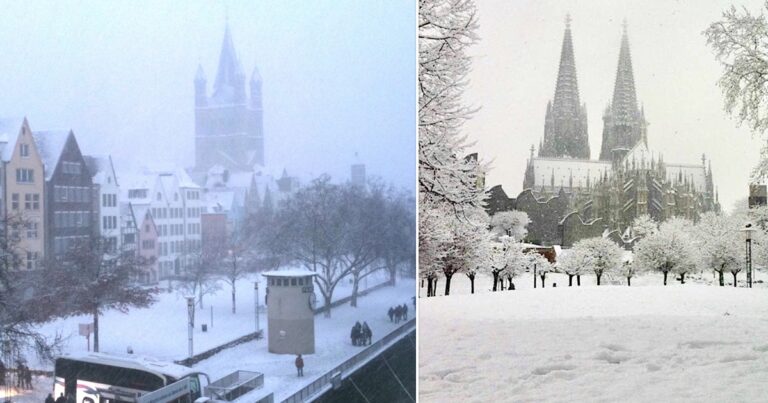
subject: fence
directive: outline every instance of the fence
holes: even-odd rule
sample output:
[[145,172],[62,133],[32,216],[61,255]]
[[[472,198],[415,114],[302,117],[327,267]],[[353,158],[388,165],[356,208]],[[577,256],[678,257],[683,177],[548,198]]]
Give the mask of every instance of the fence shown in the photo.
[[[387,286],[391,286],[392,285],[391,281],[387,281],[377,285],[358,292],[357,295],[359,297],[367,295],[369,293]],[[352,296],[348,296],[338,300],[334,301],[329,305],[331,309],[342,305],[347,303],[351,301]],[[313,314],[317,315],[324,312],[326,308],[325,304],[324,306],[316,308]]]
[[299,403],[307,401],[316,394],[325,390],[330,385],[337,374],[344,374],[362,362],[379,353],[380,348],[415,329],[415,318],[412,318],[404,324],[369,346],[362,351],[316,379],[311,383],[282,401],[284,403]]

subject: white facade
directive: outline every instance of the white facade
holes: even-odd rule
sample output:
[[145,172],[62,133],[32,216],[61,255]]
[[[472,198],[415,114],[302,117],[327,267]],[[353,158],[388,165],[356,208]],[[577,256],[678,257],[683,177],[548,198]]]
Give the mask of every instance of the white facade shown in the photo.
[[98,234],[107,242],[111,245],[111,250],[116,251],[122,250],[123,244],[123,216],[121,213],[119,198],[120,190],[118,181],[112,161],[111,156],[87,156],[86,161],[91,172],[92,178],[98,192],[96,196],[98,201]]
[[154,220],[158,235],[157,243],[159,275],[161,279],[180,274],[190,261],[194,260],[201,249],[201,223],[200,218],[203,206],[201,188],[193,182],[182,169],[175,170],[148,172],[128,179],[121,193],[124,202],[129,202],[138,207],[145,207],[149,209]]

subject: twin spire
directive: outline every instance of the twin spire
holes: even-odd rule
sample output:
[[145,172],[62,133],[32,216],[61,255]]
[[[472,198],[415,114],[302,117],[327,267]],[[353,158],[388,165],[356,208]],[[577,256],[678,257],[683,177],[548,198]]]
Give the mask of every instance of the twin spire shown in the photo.
[[[589,159],[589,149],[587,129],[586,106],[580,103],[571,29],[571,16],[566,14],[564,34],[554,100],[548,104],[545,125],[545,135],[539,149],[539,157],[545,157]],[[646,141],[645,130],[646,124],[642,110],[638,108],[627,30],[626,18],[623,22],[623,31],[612,101],[606,112],[602,148],[600,160],[611,160],[612,151],[617,148],[631,148],[641,140]]]

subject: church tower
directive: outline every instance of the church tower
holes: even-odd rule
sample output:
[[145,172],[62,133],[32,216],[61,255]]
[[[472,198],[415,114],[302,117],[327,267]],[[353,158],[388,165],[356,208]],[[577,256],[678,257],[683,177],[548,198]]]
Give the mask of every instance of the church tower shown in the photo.
[[626,19],[623,25],[623,32],[612,102],[606,109],[603,118],[604,124],[600,160],[612,160],[615,150],[628,150],[634,147],[638,142],[642,141],[647,144],[647,124],[645,120],[644,111],[638,107],[627,32]]
[[241,63],[237,56],[228,23],[225,29],[216,76],[210,97],[207,93],[207,82],[202,66],[198,66],[194,81],[195,93],[195,171],[203,172],[217,164],[231,170],[252,170],[254,165],[264,165],[263,121],[261,93],[262,79],[255,67],[250,82],[250,100],[246,95],[246,79]]
[[566,18],[566,27],[562,47],[554,101],[547,104],[544,139],[539,148],[539,157],[563,157],[583,159],[590,159],[587,128],[586,106],[580,103],[570,24],[570,14]]

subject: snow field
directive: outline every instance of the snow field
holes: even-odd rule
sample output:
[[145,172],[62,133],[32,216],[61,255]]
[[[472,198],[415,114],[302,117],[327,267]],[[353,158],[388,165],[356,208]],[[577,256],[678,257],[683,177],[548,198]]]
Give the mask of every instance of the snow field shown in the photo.
[[419,338],[419,376],[420,402],[540,401],[656,402],[709,401],[764,401],[768,391],[768,293],[764,290],[687,284],[683,286],[605,287],[563,287],[420,299]]

